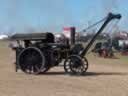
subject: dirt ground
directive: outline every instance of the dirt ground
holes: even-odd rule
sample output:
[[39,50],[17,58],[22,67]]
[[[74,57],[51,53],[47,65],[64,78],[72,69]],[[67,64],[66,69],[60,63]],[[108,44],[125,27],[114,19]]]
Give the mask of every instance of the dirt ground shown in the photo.
[[10,49],[1,46],[0,51],[0,96],[128,96],[128,64],[127,60],[124,62],[121,61],[120,58],[116,59],[106,59],[100,58],[90,55],[88,56],[89,64],[89,68],[87,72],[84,76],[70,76],[65,74],[63,68],[59,68],[61,67],[51,69],[47,74],[43,75],[28,75],[21,72],[16,73],[14,69],[14,65],[13,63],[15,59],[14,54]]

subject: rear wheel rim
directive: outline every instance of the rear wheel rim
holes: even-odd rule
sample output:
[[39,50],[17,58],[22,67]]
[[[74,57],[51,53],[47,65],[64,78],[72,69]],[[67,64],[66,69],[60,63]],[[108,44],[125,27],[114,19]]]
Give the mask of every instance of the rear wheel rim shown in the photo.
[[24,49],[19,55],[18,58],[18,63],[20,67],[21,70],[26,73],[31,74],[39,74],[40,73],[42,68],[43,68],[45,63],[45,59],[43,54],[40,50],[40,49],[32,47]]

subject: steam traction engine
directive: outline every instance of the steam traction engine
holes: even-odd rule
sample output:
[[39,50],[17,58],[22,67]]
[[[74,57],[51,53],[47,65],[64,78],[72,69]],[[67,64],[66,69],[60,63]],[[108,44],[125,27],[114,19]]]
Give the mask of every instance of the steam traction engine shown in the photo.
[[85,49],[82,45],[83,44],[75,44],[75,28],[71,28],[71,40],[68,41],[71,43],[55,43],[55,38],[53,34],[51,33],[45,32],[47,33],[40,33],[22,34],[16,34],[10,37],[11,40],[13,41],[17,41],[17,45],[19,46],[15,46],[11,47],[16,51],[16,72],[17,70],[17,69],[21,69],[23,72],[31,74],[35,74],[44,73],[48,71],[51,68],[55,66],[59,66],[61,62],[63,64],[65,72],[71,74],[80,75],[86,72],[88,68],[88,62],[85,56],[87,52],[95,40],[96,38],[103,30],[110,21],[114,19],[120,19],[121,17],[121,15],[117,14],[117,15],[110,13],[109,13],[107,17],[105,19],[104,23],[96,34],[88,44]]

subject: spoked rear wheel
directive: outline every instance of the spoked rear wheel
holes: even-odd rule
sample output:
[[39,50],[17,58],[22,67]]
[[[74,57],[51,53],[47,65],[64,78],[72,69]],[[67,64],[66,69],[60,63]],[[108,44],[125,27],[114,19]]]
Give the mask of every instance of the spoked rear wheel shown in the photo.
[[44,66],[45,62],[45,58],[43,52],[40,51],[40,49],[34,47],[30,47],[25,49],[19,54],[18,59],[18,64],[21,70],[26,73],[31,74],[38,74],[42,71],[41,70]]
[[73,75],[81,75],[85,73],[87,71],[88,67],[88,62],[86,58],[81,58],[80,56],[76,55],[72,55],[70,56],[65,60],[64,65],[64,69],[66,73]]

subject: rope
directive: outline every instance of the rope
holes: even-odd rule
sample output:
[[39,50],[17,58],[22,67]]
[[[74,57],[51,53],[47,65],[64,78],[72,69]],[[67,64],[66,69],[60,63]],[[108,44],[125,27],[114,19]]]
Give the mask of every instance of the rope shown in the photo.
[[95,23],[89,26],[81,31],[79,32],[85,32],[91,28],[99,24],[105,20],[106,18],[107,20],[107,15],[106,17]]
[[[108,30],[107,28],[106,31],[109,30],[109,32],[112,32],[114,27],[116,27],[119,22],[119,20],[117,20],[113,23],[110,24],[113,24],[108,26],[110,26]],[[86,53],[89,54],[90,54],[92,50],[88,52]]]

